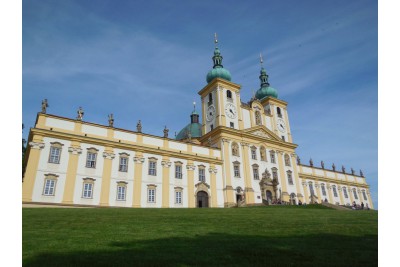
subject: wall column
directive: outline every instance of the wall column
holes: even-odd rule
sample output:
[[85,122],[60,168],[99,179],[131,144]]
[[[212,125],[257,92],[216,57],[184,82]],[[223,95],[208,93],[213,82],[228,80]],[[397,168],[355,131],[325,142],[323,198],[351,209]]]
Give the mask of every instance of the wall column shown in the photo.
[[142,172],[143,164],[145,160],[141,152],[137,152],[133,160],[134,160],[134,186],[133,205],[133,207],[137,207],[135,208],[141,207],[141,201],[142,181]]
[[245,187],[245,196],[246,204],[252,204],[255,202],[254,197],[254,189],[252,188],[251,179],[251,175],[249,165],[250,167],[249,154],[249,144],[247,143],[241,143],[242,149],[244,175]]
[[343,194],[342,190],[342,186],[338,186],[339,195],[340,197],[340,201],[341,203],[339,204],[344,205],[345,205]]
[[281,151],[276,151],[278,152],[277,155],[279,167],[280,177],[281,177],[282,193],[282,201],[289,202],[290,198],[290,197],[287,191],[287,177],[285,174],[283,161],[284,153]]
[[211,165],[209,169],[210,176],[211,190],[212,199],[211,200],[211,207],[215,208],[216,206],[217,208],[217,200],[216,177],[217,170],[215,167],[215,165]]
[[188,207],[191,208],[195,208],[195,199],[194,180],[194,174],[195,166],[194,166],[192,161],[188,161],[186,168],[187,168],[188,178],[188,190],[187,194],[188,200]]
[[298,166],[296,160],[296,154],[292,153],[294,154],[291,154],[292,163],[293,169],[293,181],[294,181],[296,185],[297,195],[296,195],[299,201],[300,199],[303,203],[304,202],[304,198],[302,194],[299,192],[301,192],[300,187],[300,180],[298,172]]
[[80,142],[76,141],[72,141],[71,143],[71,147],[68,148],[69,155],[68,168],[67,166],[66,178],[62,203],[67,204],[73,204],[73,200],[75,189],[76,178],[79,159],[79,156],[82,154],[82,150],[80,146]]
[[222,152],[224,168],[225,173],[224,182],[224,194],[225,192],[224,206],[227,207],[235,206],[236,205],[233,199],[234,199],[234,192],[231,181],[231,165],[232,163],[230,157],[230,148],[229,146],[230,140],[222,138]]
[[30,202],[31,201],[37,173],[41,151],[45,147],[42,136],[34,136],[32,141],[29,143],[30,147],[29,156],[29,161],[28,159],[22,186],[22,201]]
[[113,153],[113,149],[109,147],[105,147],[105,151],[103,153],[104,162],[103,166],[102,181],[101,189],[100,202],[100,206],[109,206],[109,201],[110,187],[111,179],[112,161],[115,157],[115,154]]
[[169,157],[164,156],[162,159],[161,166],[162,164],[162,208],[167,208],[170,206],[169,203],[169,198],[170,200],[169,194],[170,190],[169,186],[170,182],[170,168],[172,163],[169,161]]
[[320,186],[318,182],[319,181],[315,181],[315,187],[317,192],[317,196],[320,203],[323,202],[321,195],[321,191]]

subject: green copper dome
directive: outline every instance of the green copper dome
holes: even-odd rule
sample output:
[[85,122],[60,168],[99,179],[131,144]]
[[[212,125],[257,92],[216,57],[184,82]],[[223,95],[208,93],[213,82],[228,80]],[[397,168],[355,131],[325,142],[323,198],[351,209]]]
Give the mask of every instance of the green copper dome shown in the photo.
[[255,95],[256,98],[260,100],[266,97],[271,97],[278,98],[278,95],[277,90],[269,86],[268,79],[268,75],[266,74],[266,70],[262,67],[261,69],[259,78],[261,82],[261,86],[260,89],[258,89]]
[[199,123],[190,123],[181,130],[178,134],[175,139],[177,140],[181,140],[188,139],[189,137],[189,132],[192,139],[193,138],[198,138],[202,136],[201,124]]
[[208,84],[210,82],[215,78],[221,78],[226,80],[231,81],[231,75],[229,71],[227,69],[223,68],[222,61],[223,57],[222,57],[219,49],[217,48],[219,47],[215,47],[213,59],[214,64],[213,69],[211,69],[208,73],[206,79]]

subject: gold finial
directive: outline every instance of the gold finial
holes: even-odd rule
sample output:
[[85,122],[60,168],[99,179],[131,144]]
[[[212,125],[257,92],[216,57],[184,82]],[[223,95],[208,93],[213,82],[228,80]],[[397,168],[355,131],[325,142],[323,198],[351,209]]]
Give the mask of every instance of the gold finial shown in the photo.
[[261,52],[260,54],[260,61],[261,67],[263,64],[263,58]]
[[214,41],[216,46],[218,42],[217,37],[217,32],[216,34],[215,32],[214,37],[215,40]]

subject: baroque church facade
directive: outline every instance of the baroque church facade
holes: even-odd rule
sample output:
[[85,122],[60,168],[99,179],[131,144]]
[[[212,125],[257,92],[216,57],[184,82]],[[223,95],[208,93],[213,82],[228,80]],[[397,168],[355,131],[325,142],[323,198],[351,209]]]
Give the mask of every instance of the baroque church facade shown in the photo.
[[288,114],[287,103],[278,97],[277,91],[269,85],[267,72],[263,67],[261,57],[260,88],[249,102],[242,102],[240,92],[241,86],[231,81],[231,74],[223,66],[221,53],[216,44],[213,59],[213,67],[207,75],[207,85],[198,92],[201,98],[201,119],[195,108],[190,117],[192,121],[173,138],[168,138],[168,129],[164,129],[164,136],[154,136],[142,132],[140,120],[135,131],[113,127],[113,114],[109,114],[109,125],[101,125],[84,121],[81,107],[76,118],[66,118],[47,113],[47,99],[42,104],[42,111],[37,114],[35,125],[29,132],[28,147],[25,159],[26,169],[23,179],[22,202],[27,203],[85,206],[188,208],[201,207],[226,207],[260,205],[279,203],[289,204],[326,202],[337,205],[367,204],[373,208],[369,187],[362,172],[357,175],[353,169],[347,173],[343,166],[340,171],[333,165],[331,169],[325,168],[323,161],[320,167],[316,167],[311,160],[309,165],[301,163],[295,152],[297,145],[293,143]]

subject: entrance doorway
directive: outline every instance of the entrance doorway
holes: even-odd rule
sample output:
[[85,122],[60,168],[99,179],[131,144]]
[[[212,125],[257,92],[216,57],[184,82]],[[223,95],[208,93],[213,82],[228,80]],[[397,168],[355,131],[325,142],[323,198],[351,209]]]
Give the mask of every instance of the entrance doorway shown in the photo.
[[208,195],[207,193],[203,191],[199,191],[197,194],[197,207],[200,208],[204,208],[208,207]]
[[291,193],[290,198],[290,202],[292,205],[296,205],[296,195],[293,193]]
[[272,192],[269,190],[267,190],[266,193],[266,197],[268,202],[271,203],[272,201]]

